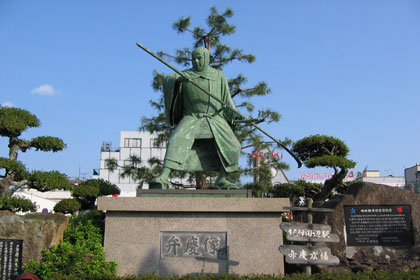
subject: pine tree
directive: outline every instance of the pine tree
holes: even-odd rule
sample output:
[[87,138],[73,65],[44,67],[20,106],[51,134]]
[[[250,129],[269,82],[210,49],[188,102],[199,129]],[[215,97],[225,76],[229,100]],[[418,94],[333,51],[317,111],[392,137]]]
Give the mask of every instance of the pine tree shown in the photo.
[[[176,50],[176,54],[172,55],[162,51],[158,53],[161,57],[175,62],[185,68],[191,67],[191,59],[192,51],[197,47],[205,47],[211,52],[210,66],[217,69],[222,70],[228,64],[235,62],[254,63],[255,55],[245,53],[240,49],[230,47],[222,42],[223,37],[235,34],[236,27],[228,22],[233,16],[233,10],[228,8],[223,13],[219,13],[216,7],[212,7],[206,21],[206,28],[198,26],[191,28],[191,17],[182,17],[173,24],[173,29],[180,34],[189,33],[193,38],[191,46]],[[271,90],[264,81],[248,88],[246,77],[241,73],[235,77],[228,79],[231,95],[238,109],[268,123],[280,121],[280,114],[270,109],[257,110],[250,100],[255,97],[271,94]],[[240,173],[245,173],[252,176],[256,179],[254,183],[246,186],[254,189],[258,188],[265,192],[271,187],[271,168],[282,169],[288,169],[288,165],[276,158],[259,162],[257,165],[248,152],[248,168],[229,176],[238,183]],[[157,111],[157,115],[149,118],[142,117],[140,130],[158,134],[158,143],[166,142],[173,128],[167,125],[165,118],[163,93],[157,101],[151,100],[149,105]],[[272,150],[273,144],[265,141],[255,128],[241,123],[234,128],[235,133],[242,144],[243,150],[251,148],[255,151]],[[152,87],[156,91],[162,93],[162,82],[164,74],[154,71]],[[205,188],[205,175],[195,173],[197,187]],[[183,176],[178,172],[173,172],[172,176]],[[286,139],[283,143],[290,145],[290,141]]]
[[324,185],[320,193],[314,198],[318,200],[322,201],[328,198],[332,190],[334,189],[339,192],[343,192],[346,188],[346,184],[342,181],[346,178],[349,168],[353,168],[356,164],[355,162],[347,158],[350,151],[347,145],[339,139],[331,136],[319,135],[313,135],[301,139],[294,144],[293,150],[304,163],[306,167],[310,168],[321,167],[329,167],[334,169],[334,175],[329,179],[324,182]]
[[66,146],[60,138],[48,136],[42,136],[27,140],[21,138],[21,134],[29,128],[40,126],[40,121],[36,116],[25,110],[17,108],[0,107],[0,136],[9,138],[9,158],[0,157],[0,170],[2,170],[2,175],[0,175],[0,197],[9,196],[15,191],[20,188],[29,187],[37,189],[40,191],[46,191],[54,189],[69,189],[71,185],[68,180],[67,176],[56,171],[46,172],[36,171],[28,172],[26,168],[18,159],[18,153],[27,151],[31,149],[42,151],[50,151],[55,152],[63,150]]

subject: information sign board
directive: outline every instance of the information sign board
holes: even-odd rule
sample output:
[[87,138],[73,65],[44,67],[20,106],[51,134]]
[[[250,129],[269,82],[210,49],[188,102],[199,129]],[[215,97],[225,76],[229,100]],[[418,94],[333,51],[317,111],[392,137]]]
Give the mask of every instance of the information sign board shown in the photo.
[[331,250],[327,247],[319,247],[315,246],[311,247],[304,246],[286,245],[282,245],[279,249],[282,254],[286,257],[286,262],[293,264],[304,264],[313,265],[318,264],[335,265],[339,264],[339,259],[335,256],[331,255]]
[[413,235],[411,223],[410,205],[351,205],[349,206],[344,206],[344,214],[346,229],[346,242],[347,246],[411,246],[413,242]]

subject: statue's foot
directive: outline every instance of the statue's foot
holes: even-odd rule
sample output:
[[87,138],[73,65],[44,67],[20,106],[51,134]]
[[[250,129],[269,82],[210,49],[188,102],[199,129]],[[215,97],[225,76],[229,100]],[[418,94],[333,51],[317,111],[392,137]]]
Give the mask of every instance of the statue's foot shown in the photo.
[[218,189],[238,189],[239,187],[235,184],[229,181],[225,178],[220,178],[222,179],[217,179],[215,183],[215,188]]
[[158,178],[155,178],[150,181],[149,182],[149,189],[170,189],[171,187],[171,186],[170,182],[166,179],[160,177],[156,177]]

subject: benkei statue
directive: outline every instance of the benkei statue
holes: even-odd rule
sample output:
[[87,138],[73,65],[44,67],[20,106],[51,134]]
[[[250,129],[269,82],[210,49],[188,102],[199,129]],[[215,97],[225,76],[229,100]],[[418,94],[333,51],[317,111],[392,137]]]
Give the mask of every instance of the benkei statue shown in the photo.
[[[181,72],[186,75],[171,74],[164,77],[163,88],[167,120],[169,124],[176,127],[169,139],[163,169],[160,175],[149,183],[150,188],[157,188],[168,189],[170,185],[168,178],[172,170],[189,171],[219,171],[219,175],[215,183],[216,188],[227,189],[237,188],[237,186],[226,179],[227,173],[237,171],[241,147],[240,143],[234,134],[231,127],[237,117],[231,110],[227,110],[225,105],[237,110],[230,93],[225,75],[220,71],[210,67],[210,52],[205,48],[199,47],[192,52],[192,68]],[[224,105],[204,92],[191,82],[194,82],[221,100]]]
[[215,187],[221,189],[230,189],[239,187],[225,179],[228,173],[237,171],[241,147],[240,143],[232,131],[233,123],[246,123],[252,126],[270,138],[293,157],[300,168],[303,164],[298,157],[288,149],[288,147],[256,124],[264,120],[252,119],[247,116],[242,116],[237,109],[231,97],[225,75],[220,71],[210,67],[210,52],[205,48],[201,47],[194,50],[192,54],[192,68],[181,72],[137,42],[139,47],[176,72],[177,73],[164,76],[163,87],[166,117],[169,124],[176,127],[169,139],[162,172],[159,176],[149,182],[149,188],[170,189],[169,176],[172,170],[187,171],[193,172],[198,171],[219,171],[219,175],[215,183]]

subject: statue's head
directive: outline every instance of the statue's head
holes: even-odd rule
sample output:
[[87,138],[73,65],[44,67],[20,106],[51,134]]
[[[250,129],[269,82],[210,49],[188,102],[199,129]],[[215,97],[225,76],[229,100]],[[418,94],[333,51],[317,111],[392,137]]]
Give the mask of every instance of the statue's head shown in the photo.
[[194,50],[192,54],[192,62],[194,71],[198,72],[202,72],[206,71],[209,67],[210,59],[210,53],[208,49],[201,47],[199,47]]

